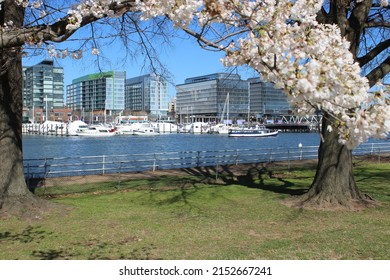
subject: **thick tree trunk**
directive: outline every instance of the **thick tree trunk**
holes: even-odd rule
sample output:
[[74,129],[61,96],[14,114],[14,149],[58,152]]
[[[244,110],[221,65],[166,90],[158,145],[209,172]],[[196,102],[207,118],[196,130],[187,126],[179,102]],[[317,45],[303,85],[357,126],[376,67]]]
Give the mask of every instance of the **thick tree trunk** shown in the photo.
[[3,50],[0,55],[1,70],[0,81],[0,183],[0,216],[9,215],[18,215],[24,212],[35,212],[31,209],[36,209],[40,207],[37,199],[31,194],[26,185],[23,170],[22,135],[22,114],[23,110],[22,87],[22,67],[20,49],[14,49],[12,50]]
[[0,160],[1,164],[0,175],[0,197],[2,198],[6,195],[18,196],[27,194],[23,175],[22,144],[21,132],[22,122],[22,79],[21,64],[19,55],[9,56],[13,52],[7,51],[1,53],[1,66],[6,65],[6,71],[0,78],[0,97],[1,101],[0,106]]
[[20,52],[19,50],[6,50],[1,52],[0,56],[0,60],[2,72],[0,78],[0,160],[1,164],[0,171],[0,210],[3,214],[9,211],[15,207],[19,207],[18,204],[23,203],[34,198],[27,188],[23,172],[22,135],[21,129],[22,125],[22,113],[23,109],[22,92],[22,70]]
[[[23,171],[22,132],[23,96],[22,66],[21,55],[21,48],[0,49],[0,217],[19,215],[21,214],[35,217],[48,205],[33,195],[27,188]],[[22,25],[24,14],[23,8],[13,0],[6,0],[3,4],[0,13],[0,24],[7,22],[12,21],[16,27]]]
[[367,206],[373,202],[371,198],[361,193],[356,184],[353,172],[353,164],[352,151],[338,142],[338,134],[335,128],[332,132],[327,130],[327,125],[331,123],[325,116],[323,121],[322,130],[322,134],[323,138],[320,144],[318,156],[318,163],[314,180],[308,192],[300,197],[293,199],[293,206],[309,208],[328,209],[336,210],[341,208],[346,209],[359,209]]

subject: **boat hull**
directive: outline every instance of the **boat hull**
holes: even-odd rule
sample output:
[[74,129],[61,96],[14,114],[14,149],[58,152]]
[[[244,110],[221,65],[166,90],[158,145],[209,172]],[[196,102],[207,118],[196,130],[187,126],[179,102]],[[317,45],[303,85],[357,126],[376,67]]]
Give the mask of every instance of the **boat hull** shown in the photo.
[[228,132],[228,136],[231,137],[265,137],[276,136],[278,135],[278,131],[274,131],[256,130],[231,130]]

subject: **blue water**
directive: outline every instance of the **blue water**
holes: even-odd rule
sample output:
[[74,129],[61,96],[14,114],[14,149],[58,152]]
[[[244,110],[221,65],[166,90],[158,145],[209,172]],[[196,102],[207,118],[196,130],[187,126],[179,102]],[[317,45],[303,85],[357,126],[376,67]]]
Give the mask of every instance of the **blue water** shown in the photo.
[[23,135],[23,153],[25,159],[59,157],[87,156],[104,155],[139,154],[169,152],[192,151],[207,151],[239,149],[245,149],[279,147],[298,147],[299,142],[306,146],[315,146],[319,144],[319,135],[315,133],[282,133],[275,137],[259,138],[258,137],[242,138],[229,137],[226,135],[204,134],[199,135],[193,134],[163,134],[156,136],[137,136],[121,135],[110,137],[65,137],[59,136]]
[[54,157],[74,157],[85,156],[108,155],[139,154],[169,152],[194,151],[208,151],[225,150],[248,149],[273,148],[281,147],[288,148],[297,148],[300,142],[304,146],[318,146],[320,139],[319,134],[315,133],[280,133],[275,137],[250,137],[246,138],[238,137],[228,137],[227,135],[207,134],[163,134],[156,136],[137,136],[121,135],[110,137],[80,137],[74,136],[70,137],[58,136],[30,135],[23,135],[23,153],[25,159],[51,158]]

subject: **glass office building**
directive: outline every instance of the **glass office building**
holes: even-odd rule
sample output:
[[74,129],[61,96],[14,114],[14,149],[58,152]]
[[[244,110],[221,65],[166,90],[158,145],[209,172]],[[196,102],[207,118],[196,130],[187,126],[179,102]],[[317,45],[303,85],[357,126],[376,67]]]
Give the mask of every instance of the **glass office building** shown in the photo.
[[241,79],[238,74],[218,73],[208,75],[195,77],[186,79],[184,84],[176,85],[176,114],[180,122],[209,121],[219,121],[228,118],[233,120],[247,117],[249,110],[249,89],[248,82]]
[[63,68],[54,66],[54,62],[51,60],[43,60],[43,61],[33,66],[27,67],[23,67],[23,85],[24,95],[23,97],[24,107],[29,109],[31,112],[36,109],[46,112],[55,109],[60,109],[64,108],[64,72]]
[[144,111],[150,115],[150,116],[159,118],[162,117],[166,117],[168,112],[168,106],[169,102],[168,97],[168,82],[162,76],[154,74],[145,75],[132,78],[126,79],[125,88],[125,108],[134,111]]
[[75,111],[87,113],[102,111],[104,115],[113,116],[124,110],[124,94],[126,73],[121,71],[110,71],[108,72],[97,73],[84,76],[73,80],[71,85],[67,86],[66,102],[68,107]]
[[266,114],[269,115],[286,115],[291,113],[291,108],[286,95],[281,89],[276,89],[272,83],[262,81],[258,78],[251,79],[247,79],[250,84],[251,114],[262,115]]

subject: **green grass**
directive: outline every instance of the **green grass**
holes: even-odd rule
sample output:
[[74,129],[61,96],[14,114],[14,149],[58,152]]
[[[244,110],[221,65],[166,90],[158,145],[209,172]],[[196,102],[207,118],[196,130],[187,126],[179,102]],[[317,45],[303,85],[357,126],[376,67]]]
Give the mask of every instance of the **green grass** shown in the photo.
[[168,176],[156,179],[121,182],[119,190],[116,182],[80,186],[52,187],[40,190],[41,194],[50,194],[54,202],[72,206],[72,210],[65,215],[54,214],[38,220],[24,221],[15,218],[0,221],[0,259],[390,259],[390,163],[379,164],[358,162],[355,167],[356,179],[360,189],[380,202],[380,206],[357,212],[339,211],[335,212],[291,209],[279,202],[294,193],[299,193],[308,188],[314,175],[314,169],[301,167],[290,172],[280,169],[273,169],[276,179],[264,174],[252,180],[246,177],[232,178],[223,176],[216,182],[197,176],[176,177]]

